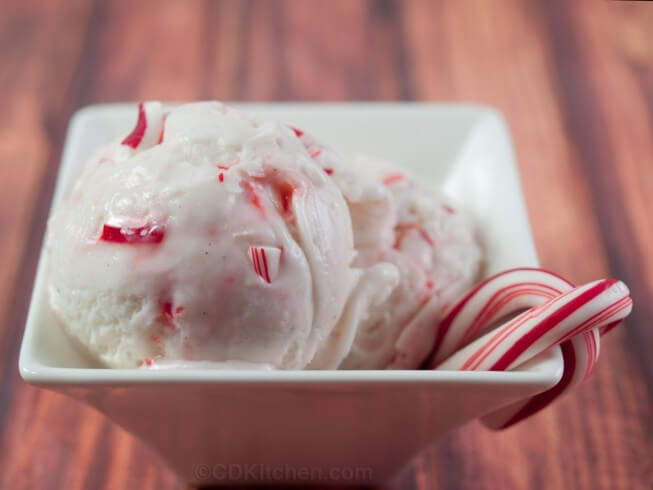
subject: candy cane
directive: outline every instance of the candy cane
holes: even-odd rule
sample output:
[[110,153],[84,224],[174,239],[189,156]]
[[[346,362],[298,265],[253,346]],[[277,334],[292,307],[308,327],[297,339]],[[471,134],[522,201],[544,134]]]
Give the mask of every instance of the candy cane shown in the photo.
[[[632,303],[625,285],[613,280],[598,281],[576,289],[571,283],[556,275],[539,269],[514,269],[492,276],[478,285],[449,308],[440,324],[434,347],[424,366],[429,368],[446,369],[503,370],[515,368],[546,350],[560,345],[564,363],[564,375],[555,387],[530,399],[513,404],[483,418],[484,423],[492,428],[504,428],[536,412],[588,376],[596,363],[599,351],[599,332],[605,333],[618,324],[631,311]],[[509,322],[483,335],[500,319],[525,308],[532,308]]]
[[455,353],[439,365],[437,369],[487,370],[509,370],[522,364],[547,349],[568,340],[593,328],[600,328],[622,319],[630,312],[632,304],[627,287],[619,281],[607,279],[590,283],[567,292],[530,309],[508,322],[480,337]]
[[435,342],[431,352],[421,367],[428,369],[432,369],[451,354],[482,334],[498,320],[517,311],[530,308],[572,289],[573,284],[557,275],[542,269],[528,268],[519,268],[505,271],[485,279],[462,297],[447,310],[439,324]]
[[130,147],[136,150],[149,148],[157,144],[162,142],[163,138],[164,123],[165,117],[162,106],[160,102],[150,101],[152,102],[140,102],[138,108],[138,117],[136,125],[130,134],[123,139],[122,144]]

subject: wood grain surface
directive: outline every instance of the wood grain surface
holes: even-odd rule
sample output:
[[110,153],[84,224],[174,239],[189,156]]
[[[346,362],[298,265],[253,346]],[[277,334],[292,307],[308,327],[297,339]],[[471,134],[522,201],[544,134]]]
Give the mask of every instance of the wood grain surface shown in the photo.
[[166,1],[4,0],[0,8],[0,283],[0,488],[69,489],[173,489],[185,486],[142,444],[92,410],[59,395],[24,385],[17,372],[17,358],[36,262],[67,123],[74,110],[89,103],[148,99],[299,100],[322,101],[375,100],[427,100],[474,101],[495,106],[504,113],[512,130],[534,232],[543,265],[579,282],[607,276],[621,278],[631,287],[636,309],[627,324],[606,339],[594,378],[538,416],[507,431],[494,433],[473,422],[430,447],[386,488],[617,489],[653,488],[653,228],[653,2],[575,1],[571,2],[467,1]]

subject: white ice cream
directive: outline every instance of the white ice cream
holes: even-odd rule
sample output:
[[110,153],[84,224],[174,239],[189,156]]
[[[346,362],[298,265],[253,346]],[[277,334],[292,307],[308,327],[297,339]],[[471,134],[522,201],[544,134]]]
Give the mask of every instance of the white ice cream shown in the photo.
[[472,224],[464,214],[448,205],[436,187],[419,181],[408,172],[382,160],[359,156],[342,166],[343,161],[333,150],[324,147],[310,135],[302,133],[301,138],[309,151],[337,184],[347,201],[353,226],[357,256],[352,265],[365,271],[349,301],[347,311],[354,311],[355,334],[346,340],[347,345],[340,347],[348,353],[338,367],[342,369],[415,369],[427,355],[434,341],[437,321],[445,305],[472,285],[478,276],[481,263],[481,253]]
[[49,223],[50,301],[68,332],[103,362],[112,367],[130,367],[172,360],[262,363],[285,369],[302,369],[312,360],[319,345],[333,330],[356,278],[350,264],[354,256],[352,230],[345,201],[334,183],[312,160],[290,127],[270,122],[258,122],[218,103],[199,103],[178,107],[167,116],[162,144],[154,141],[135,149],[118,142],[101,149],[87,164],[71,195]]
[[433,186],[425,185],[409,174],[385,162],[360,157],[354,160],[353,170],[365,176],[367,189],[361,193],[345,179],[339,184],[348,202],[353,220],[355,243],[358,253],[354,263],[354,267],[367,268],[376,264],[390,264],[397,269],[398,282],[387,300],[369,309],[359,324],[353,346],[340,368],[345,369],[379,369],[384,368],[415,369],[427,354],[434,340],[437,321],[445,305],[471,286],[478,276],[481,256],[472,225],[463,214],[446,204],[438,190]]
[[218,103],[197,103],[177,107],[164,118],[160,105],[148,104],[136,129],[125,139],[100,149],[85,167],[72,192],[49,223],[50,302],[67,332],[92,354],[110,367],[212,366],[225,368],[336,369],[416,368],[427,354],[435,334],[434,327],[444,304],[472,284],[482,259],[471,224],[462,214],[446,205],[437,190],[417,183],[410,175],[384,162],[361,158],[349,162],[305,133],[277,123],[256,121]]

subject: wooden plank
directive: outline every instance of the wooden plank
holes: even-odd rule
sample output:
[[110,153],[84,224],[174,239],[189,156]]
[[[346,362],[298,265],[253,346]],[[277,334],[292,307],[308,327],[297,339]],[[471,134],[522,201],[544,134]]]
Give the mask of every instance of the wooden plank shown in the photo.
[[653,448],[651,373],[653,365],[646,351],[653,337],[648,327],[653,289],[653,223],[649,216],[653,187],[653,10],[643,3],[613,2],[534,3],[516,1],[352,1],[308,2],[303,0],[194,2],[75,2],[27,0],[0,5],[0,100],[6,116],[0,122],[0,227],[0,311],[6,312],[0,325],[0,488],[183,488],[182,483],[140,443],[92,410],[63,397],[23,385],[16,372],[17,349],[67,119],[77,106],[95,102],[157,98],[168,100],[219,98],[229,100],[470,100],[497,106],[505,115],[513,133],[535,235],[543,264],[581,282],[605,275],[621,276],[632,286],[637,308],[631,322],[605,340],[601,361],[592,380],[537,417],[507,431],[494,434],[473,423],[445,437],[417,458],[388,488],[650,488],[653,481],[650,453]]
[[[0,123],[0,156],[3,177],[0,181],[0,212],[3,238],[0,244],[0,306],[3,313],[0,331],[0,407],[0,459],[7,468],[0,476],[0,486],[9,487],[16,477],[16,487],[27,486],[36,473],[51,469],[54,482],[59,473],[44,460],[38,467],[24,457],[20,449],[23,440],[32,438],[21,430],[46,411],[48,396],[18,382],[17,357],[26,306],[29,298],[36,260],[43,232],[44,219],[49,199],[48,195],[59,155],[64,124],[70,113],[64,94],[76,68],[86,27],[85,18],[90,12],[85,2],[51,2],[43,6],[39,2],[3,3],[2,28],[0,78],[3,82],[0,97],[5,116]],[[53,69],[61,71],[53,78]]]

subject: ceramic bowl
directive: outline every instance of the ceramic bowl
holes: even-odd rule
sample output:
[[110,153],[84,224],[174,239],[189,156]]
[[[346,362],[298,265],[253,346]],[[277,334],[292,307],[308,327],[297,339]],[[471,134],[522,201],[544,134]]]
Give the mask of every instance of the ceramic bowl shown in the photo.
[[[444,433],[512,401],[541,392],[558,382],[563,368],[558,357],[543,357],[515,372],[372,371],[226,371],[203,369],[149,371],[97,368],[77,350],[59,328],[47,306],[46,287],[47,257],[41,255],[20,355],[20,372],[27,383],[57,391],[90,405],[146,443],[186,481],[198,485],[221,483],[296,483],[309,480],[327,484],[383,482]],[[509,267],[538,265],[508,131],[502,117],[491,108],[461,104],[233,104],[261,117],[280,120],[308,130],[344,153],[359,152],[378,156],[405,166],[424,178],[439,182],[453,203],[470,212],[478,227],[487,259],[485,276]],[[134,123],[136,108],[132,103],[86,107],[75,114],[70,124],[52,206],[52,210],[69,190],[86,158],[95,147],[125,133]]]

